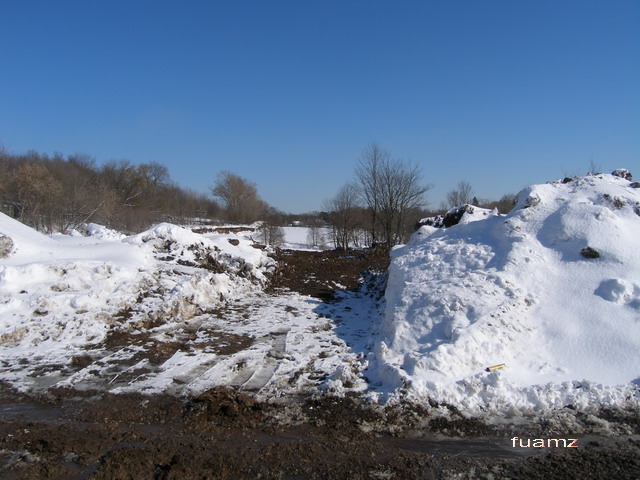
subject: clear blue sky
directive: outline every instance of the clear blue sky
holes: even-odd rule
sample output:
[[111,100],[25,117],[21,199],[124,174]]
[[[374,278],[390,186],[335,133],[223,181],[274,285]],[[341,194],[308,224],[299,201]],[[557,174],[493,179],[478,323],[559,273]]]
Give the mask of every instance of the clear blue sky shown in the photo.
[[428,199],[436,206],[461,178],[471,183],[477,196],[495,198],[524,186],[587,171],[591,158],[606,170],[624,166],[640,177],[640,1],[487,0],[393,1],[278,1],[124,1],[8,0],[0,2],[0,142],[9,152],[88,153],[100,163],[112,159],[128,159],[135,163],[155,161],[167,165],[173,178],[179,185],[206,192],[220,170],[229,170],[257,183],[260,195],[271,204],[290,213],[314,210],[351,177],[359,153],[374,140],[395,156],[421,164],[427,182],[436,184]]

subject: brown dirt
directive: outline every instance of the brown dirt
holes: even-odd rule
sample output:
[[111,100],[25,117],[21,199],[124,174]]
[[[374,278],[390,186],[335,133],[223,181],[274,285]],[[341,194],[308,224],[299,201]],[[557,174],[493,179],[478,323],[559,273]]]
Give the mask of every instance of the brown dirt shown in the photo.
[[355,289],[359,287],[362,273],[367,271],[374,272],[381,272],[387,269],[389,258],[384,250],[376,250],[354,250],[350,251],[332,250],[317,252],[309,252],[286,250],[279,250],[275,256],[279,266],[274,274],[270,286],[270,290],[275,291],[284,288],[328,301],[333,300],[333,294],[336,290]]
[[609,479],[637,478],[640,473],[640,442],[637,437],[582,439],[578,449],[514,449],[509,439],[485,432],[482,437],[444,438],[426,430],[419,436],[395,436],[388,433],[363,429],[362,425],[377,421],[383,426],[388,412],[374,410],[353,399],[325,398],[307,401],[295,408],[261,404],[249,396],[219,387],[192,399],[180,399],[168,396],[113,395],[79,398],[72,391],[56,391],[43,398],[28,397],[4,388],[0,395],[0,478],[13,479],[282,479],[433,479],[564,478]]
[[[355,397],[337,398],[324,395],[287,404],[266,404],[255,401],[252,396],[218,387],[193,398],[178,398],[167,395],[113,395],[99,392],[52,389],[40,396],[19,393],[0,383],[0,479],[357,479],[535,479],[539,478],[640,479],[640,416],[637,411],[602,410],[600,418],[618,425],[631,434],[617,437],[580,437],[579,448],[526,449],[513,447],[509,439],[514,436],[536,438],[574,438],[570,433],[560,435],[542,423],[497,426],[469,419],[452,408],[450,418],[430,417],[429,410],[410,405],[381,408],[366,404]],[[329,252],[311,253],[282,251],[277,255],[281,266],[270,288],[274,293],[285,288],[332,301],[334,289],[357,288],[362,269],[383,270],[388,259],[378,252]],[[224,337],[226,348],[233,349],[251,339]],[[89,364],[91,359],[80,356],[72,360],[79,366]],[[600,422],[585,416],[583,430]],[[166,346],[169,350],[185,348],[179,341]],[[158,347],[156,354],[160,359],[171,353]],[[111,339],[120,343],[128,339]]]

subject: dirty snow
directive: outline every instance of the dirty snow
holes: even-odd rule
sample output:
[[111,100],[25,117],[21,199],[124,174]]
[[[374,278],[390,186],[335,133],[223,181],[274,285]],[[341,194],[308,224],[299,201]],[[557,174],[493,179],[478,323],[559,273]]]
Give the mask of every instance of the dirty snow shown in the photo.
[[138,235],[121,239],[117,233],[91,224],[87,229],[88,237],[58,235],[53,238],[43,235],[0,213],[0,232],[14,240],[14,251],[0,262],[0,349],[2,353],[0,368],[4,380],[26,387],[40,380],[39,369],[56,370],[55,366],[70,365],[74,357],[101,345],[110,333],[135,329],[134,323],[162,323],[168,320],[185,320],[235,296],[260,289],[267,272],[274,267],[274,262],[263,251],[252,248],[248,240],[232,235],[218,235],[207,238],[175,225],[162,224]]
[[[34,391],[58,386],[97,391],[185,394],[197,394],[219,385],[231,386],[271,401],[284,396],[323,390],[340,394],[346,390],[366,390],[366,384],[361,375],[361,354],[353,353],[347,341],[334,331],[339,316],[333,321],[325,303],[288,291],[275,295],[263,293],[264,281],[276,265],[263,249],[253,248],[250,233],[199,233],[164,222],[130,238],[96,224],[85,226],[83,234],[44,236],[6,216],[0,214],[0,232],[12,238],[16,246],[12,255],[0,261],[0,372],[3,380],[20,389]],[[358,302],[349,316],[371,317],[374,303]],[[354,339],[369,335],[354,331]]]
[[[386,309],[375,351],[369,355],[371,377],[376,379],[380,393],[403,391],[408,398],[424,403],[428,399],[456,405],[469,411],[560,408],[569,405],[583,409],[601,404],[640,404],[640,253],[637,248],[640,235],[640,192],[627,180],[613,175],[599,175],[529,187],[519,194],[517,206],[506,216],[479,214],[447,229],[424,226],[412,236],[410,243],[393,251],[386,294]],[[580,253],[587,246],[599,253],[599,258],[587,258]],[[489,373],[486,368],[505,363],[505,367]]]

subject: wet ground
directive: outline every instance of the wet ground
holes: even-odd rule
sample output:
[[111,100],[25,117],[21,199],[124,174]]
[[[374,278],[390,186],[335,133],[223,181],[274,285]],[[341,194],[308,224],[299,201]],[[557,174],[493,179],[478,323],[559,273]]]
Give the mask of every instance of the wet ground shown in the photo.
[[[573,415],[580,434],[564,429],[557,418],[515,425],[498,423],[489,425],[477,419],[469,419],[452,408],[448,417],[434,416],[430,410],[406,404],[383,408],[362,403],[355,394],[340,399],[326,394],[303,395],[276,403],[256,400],[256,390],[241,383],[230,389],[221,387],[191,395],[111,393],[96,382],[96,389],[46,388],[34,393],[20,393],[5,385],[0,385],[0,479],[253,479],[458,479],[547,478],[640,479],[640,412],[601,410],[598,415]],[[360,270],[382,271],[387,264],[384,255],[368,252],[283,252],[279,256],[280,267],[267,294],[279,299],[288,289],[324,300],[317,308],[334,318],[340,329],[341,310],[348,308],[333,291],[358,287]],[[228,336],[221,330],[215,343],[209,335],[209,347],[230,355],[249,346],[256,339]],[[516,436],[526,439],[577,439],[577,448],[551,447],[542,448],[522,447],[511,439]],[[158,362],[196,340],[187,334],[153,348]],[[127,339],[112,337],[110,349],[127,345]],[[77,369],[91,364],[92,358],[77,358]],[[312,372],[305,372],[296,381],[314,382]],[[107,378],[114,383],[130,379],[117,373]],[[603,424],[617,435],[603,436]],[[352,331],[345,338],[358,338]],[[289,314],[285,301],[281,310]]]
[[575,436],[579,448],[514,448],[509,437],[487,428],[475,435],[451,438],[436,429],[409,429],[398,434],[391,434],[392,423],[408,426],[413,415],[407,411],[375,411],[353,399],[335,399],[308,400],[294,406],[284,407],[255,402],[250,396],[220,388],[188,400],[164,395],[151,396],[102,394],[95,397],[74,398],[74,392],[56,391],[42,398],[31,398],[4,390],[0,404],[0,459],[2,466],[0,477],[10,479],[178,479],[202,478],[221,479],[281,478],[320,479],[406,479],[589,478],[596,479],[637,478],[640,473],[640,436],[632,435],[616,438]]

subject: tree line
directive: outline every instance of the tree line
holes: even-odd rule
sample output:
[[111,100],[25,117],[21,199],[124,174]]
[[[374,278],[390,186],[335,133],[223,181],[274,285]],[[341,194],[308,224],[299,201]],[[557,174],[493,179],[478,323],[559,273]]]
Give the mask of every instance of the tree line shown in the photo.
[[[64,156],[60,154],[49,155],[31,151],[24,154],[12,154],[0,147],[0,206],[4,213],[43,232],[67,232],[89,222],[96,222],[124,232],[136,232],[162,221],[181,223],[218,220],[249,222],[259,219],[265,212],[273,215],[277,213],[257,197],[255,186],[226,172],[221,172],[212,190],[220,202],[208,195],[177,186],[171,179],[167,167],[155,162],[136,165],[127,160],[112,160],[98,166],[92,157],[82,154]],[[246,206],[252,215],[237,207],[238,201]],[[233,195],[238,190],[244,193],[239,197]]]
[[[406,241],[420,218],[434,214],[428,210],[425,195],[433,186],[424,182],[422,170],[416,164],[395,158],[375,142],[363,149],[356,165],[353,179],[341,187],[336,195],[323,203],[321,212],[293,215],[278,211],[259,197],[256,184],[229,171],[220,171],[210,189],[211,196],[180,187],[171,180],[167,167],[155,162],[136,165],[127,160],[112,160],[98,166],[92,157],[82,154],[64,156],[60,154],[48,155],[31,151],[24,154],[12,154],[0,147],[0,206],[3,212],[43,232],[68,232],[90,222],[99,223],[123,232],[137,232],[163,221],[181,224],[190,223],[221,223],[249,224],[259,220],[263,222],[262,232],[264,243],[277,243],[282,235],[277,226],[291,224],[295,218],[311,229],[311,237],[318,236],[321,227],[329,225],[336,248],[363,247],[380,245],[387,248]],[[498,201],[478,200],[467,182],[462,181],[447,196],[447,204],[441,205],[441,210],[467,203],[508,211],[515,196],[506,195]],[[312,238],[312,242],[321,243],[318,238]]]

